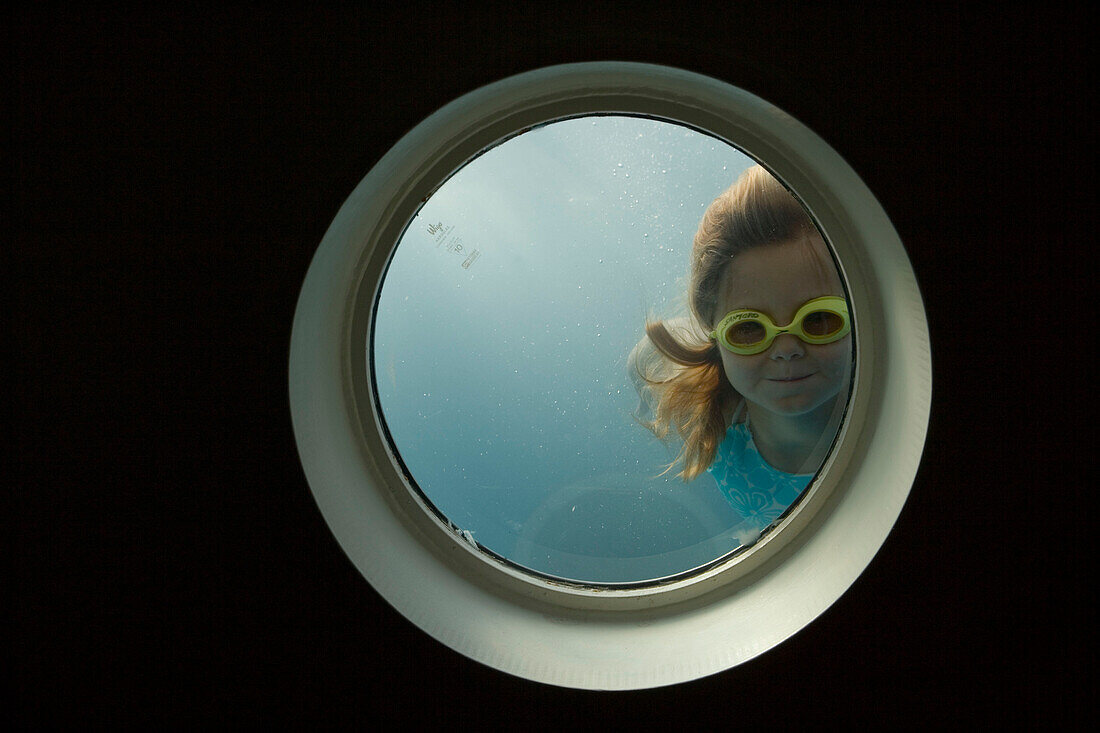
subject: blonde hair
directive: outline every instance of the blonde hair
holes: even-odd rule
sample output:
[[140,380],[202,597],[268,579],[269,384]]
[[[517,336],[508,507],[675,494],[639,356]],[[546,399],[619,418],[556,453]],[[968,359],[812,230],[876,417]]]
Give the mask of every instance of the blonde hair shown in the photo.
[[693,241],[687,303],[699,329],[669,329],[664,321],[646,321],[646,334],[660,355],[674,366],[636,365],[655,404],[653,420],[641,422],[663,440],[674,428],[684,445],[669,470],[678,462],[684,463],[679,475],[687,482],[705,471],[713,461],[740,397],[726,378],[718,345],[704,335],[713,330],[722,278],[732,260],[749,249],[801,239],[817,231],[803,208],[788,190],[761,166],[752,166],[710,204],[704,214]]

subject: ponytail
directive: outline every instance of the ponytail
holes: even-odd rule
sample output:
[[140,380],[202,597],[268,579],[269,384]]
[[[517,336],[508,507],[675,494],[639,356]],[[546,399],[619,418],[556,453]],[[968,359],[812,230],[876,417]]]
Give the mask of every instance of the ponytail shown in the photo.
[[679,462],[684,465],[678,476],[689,482],[705,471],[712,463],[728,426],[727,419],[738,396],[725,377],[718,345],[714,341],[699,342],[686,334],[682,337],[674,336],[662,321],[646,323],[646,333],[651,343],[664,358],[676,365],[670,375],[656,373],[651,369],[639,372],[656,404],[654,420],[642,422],[660,439],[666,439],[674,429],[683,442],[681,451],[668,470]]

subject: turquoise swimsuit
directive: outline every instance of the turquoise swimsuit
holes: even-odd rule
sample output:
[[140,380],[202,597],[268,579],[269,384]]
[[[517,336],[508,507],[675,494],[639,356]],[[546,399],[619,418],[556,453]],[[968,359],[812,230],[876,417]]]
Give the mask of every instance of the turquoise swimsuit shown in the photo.
[[723,494],[733,507],[744,519],[748,529],[757,534],[775,521],[798,497],[813,478],[813,474],[791,474],[780,471],[766,462],[756,448],[747,420],[742,423],[733,423],[728,430],[708,471],[715,479]]

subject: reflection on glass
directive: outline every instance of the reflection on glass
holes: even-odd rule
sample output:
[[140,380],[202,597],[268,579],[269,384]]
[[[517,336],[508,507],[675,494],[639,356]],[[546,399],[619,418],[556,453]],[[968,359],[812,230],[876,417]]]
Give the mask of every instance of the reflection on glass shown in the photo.
[[[714,195],[745,174],[754,180],[753,161],[732,146],[683,126],[646,118],[601,116],[558,121],[526,132],[485,152],[456,173],[429,198],[404,232],[382,283],[372,341],[375,389],[392,443],[420,492],[464,539],[529,570],[569,580],[604,584],[649,581],[693,570],[752,542],[767,517],[781,513],[804,487],[827,451],[843,409],[851,336],[831,340],[836,310],[798,309],[818,296],[844,296],[836,270],[813,225],[785,230],[767,242],[734,242],[701,283],[691,238],[715,211]],[[707,337],[727,313],[752,310],[770,342],[755,354],[736,354],[752,325]],[[770,476],[787,477],[793,486],[781,491],[746,465],[747,451],[731,445],[739,430]],[[738,482],[735,473],[744,469],[755,483]],[[706,430],[697,431],[691,415],[700,415]],[[646,324],[647,312],[669,317]],[[712,388],[697,392],[704,375]]]

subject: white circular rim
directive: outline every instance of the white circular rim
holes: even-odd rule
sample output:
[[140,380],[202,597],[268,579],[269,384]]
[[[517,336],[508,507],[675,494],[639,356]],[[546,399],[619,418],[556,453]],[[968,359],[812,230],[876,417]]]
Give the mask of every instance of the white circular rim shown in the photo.
[[[405,617],[451,649],[499,670],[535,681],[586,689],[639,689],[683,682],[725,670],[763,653],[803,628],[839,598],[871,561],[897,519],[915,477],[927,430],[931,391],[931,358],[923,303],[903,246],[881,206],[840,156],[799,122],[747,92],[703,75],[647,64],[601,62],[550,67],[512,77],[467,94],[436,112],[401,139],[359,184],[335,217],[308,270],[296,310],[290,349],[290,405],[300,458],[318,506],[340,545],[371,585]],[[416,209],[451,173],[490,144],[551,119],[603,112],[642,114],[685,123],[732,142],[762,162],[803,199],[836,251],[852,300],[858,354],[856,380],[846,422],[833,453],[807,498],[753,551],[704,573],[663,585],[616,590],[556,584],[507,568],[458,538],[418,501],[381,434],[364,361],[376,293],[393,245]]]

